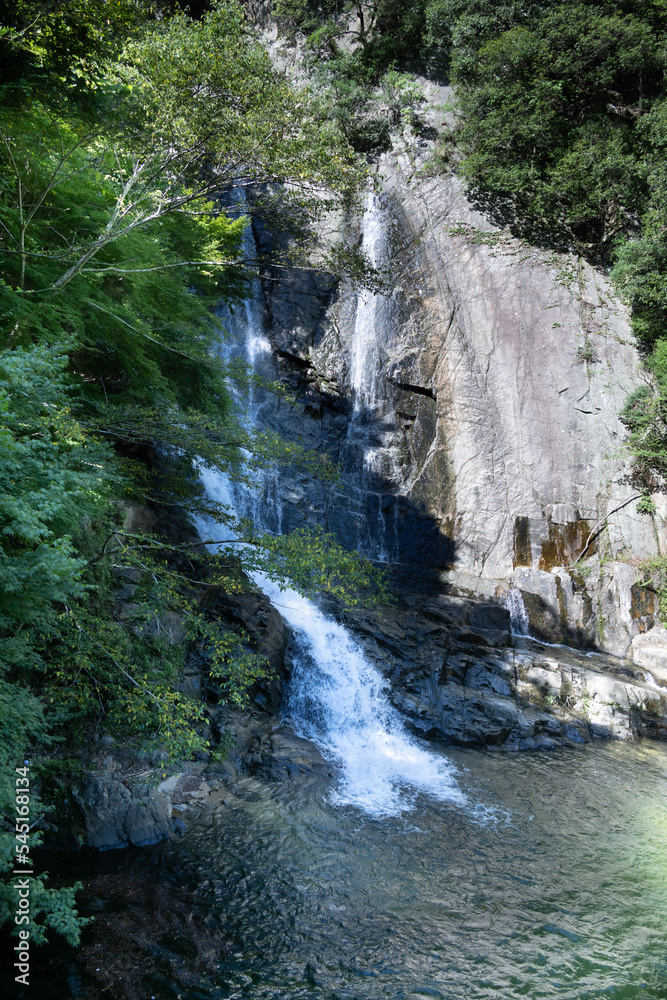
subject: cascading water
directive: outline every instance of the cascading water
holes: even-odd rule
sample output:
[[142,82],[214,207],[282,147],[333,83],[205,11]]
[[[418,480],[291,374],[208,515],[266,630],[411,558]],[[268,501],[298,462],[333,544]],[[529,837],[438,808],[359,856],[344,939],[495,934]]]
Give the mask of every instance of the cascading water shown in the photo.
[[[264,334],[261,316],[259,282],[255,281],[250,294],[241,308],[233,311],[226,307],[221,308],[219,315],[228,335],[218,344],[218,355],[225,361],[238,360],[247,365],[252,376],[258,375],[270,381],[276,376],[271,344]],[[271,531],[280,534],[282,527],[282,508],[277,471],[267,469],[262,476],[257,478],[257,489],[251,490],[217,473],[212,475],[210,470],[202,470],[201,477],[209,494],[240,517],[250,520],[258,531]],[[254,385],[251,377],[245,397],[232,382],[231,389],[236,405],[246,409],[248,425],[253,428],[263,423],[263,410],[271,407],[271,395]],[[251,231],[249,226],[244,237],[243,255],[251,258],[254,254]],[[232,538],[232,533],[218,525],[216,539]]]
[[[390,324],[391,300],[388,296],[366,290],[357,296],[354,326],[349,347],[350,365],[350,385],[353,407],[343,451],[344,475],[359,496],[366,515],[358,541],[358,548],[370,557],[382,562],[398,561],[398,532],[395,503],[386,504],[391,487],[401,480],[401,436],[396,427],[397,421],[390,389],[383,375],[386,365],[383,347]],[[385,261],[387,253],[387,233],[381,204],[377,195],[371,190],[367,196],[362,222],[362,250],[374,266],[380,266]]]
[[[363,406],[376,407],[378,402],[377,385],[381,362],[379,328],[381,322],[380,313],[387,304],[384,296],[367,290],[358,295],[351,349],[350,387],[352,392],[355,415],[359,413]],[[372,190],[367,197],[362,223],[362,250],[376,268],[381,262],[384,255],[385,234],[379,200]]]
[[[292,589],[283,590],[260,574],[255,574],[254,581],[278,609],[293,630],[296,647],[295,664],[287,700],[289,718],[296,730],[314,741],[328,757],[335,759],[341,769],[341,780],[334,799],[341,804],[354,805],[375,816],[395,815],[409,808],[417,791],[461,804],[466,801],[453,778],[453,769],[448,760],[419,745],[407,732],[387,697],[387,684],[345,628],[321,613],[315,605]],[[269,474],[261,489],[252,490],[233,482],[217,470],[203,468],[199,474],[209,497],[243,517],[251,517],[258,530],[279,530],[280,500],[275,481]],[[243,357],[254,370],[267,359],[269,345],[263,333],[257,300],[247,304],[244,311],[226,317],[229,336],[223,350],[227,357]],[[209,520],[200,518],[197,525],[202,538],[229,539],[232,533]],[[262,420],[262,403],[253,397],[247,410],[249,423],[255,425]]]
[[462,804],[467,800],[454,781],[451,767],[445,759],[420,746],[408,735],[398,714],[387,698],[387,683],[344,627],[324,615],[310,602],[294,591],[281,592],[275,584],[263,580],[262,589],[280,608],[281,613],[293,629],[298,645],[288,696],[288,713],[299,733],[315,741],[327,755],[342,763],[342,778],[334,800],[339,803],[355,805],[376,816],[393,815],[411,808],[414,792],[422,791],[442,801],[449,800]]
[[[326,755],[341,766],[340,785],[334,797],[336,803],[354,805],[375,816],[396,815],[410,808],[415,793],[421,791],[441,800],[464,804],[466,800],[456,784],[451,766],[447,760],[422,747],[409,735],[387,696],[387,683],[344,627],[323,614],[314,603],[291,589],[283,589],[260,573],[253,575],[254,581],[277,608],[293,631],[295,643],[294,667],[287,696],[287,714],[296,731],[315,742]],[[231,508],[240,490],[231,488],[228,479],[214,469],[201,470],[201,478],[208,496]],[[198,525],[202,537],[224,538],[226,530],[200,518]]]
[[521,637],[530,637],[530,629],[529,620],[523,597],[520,590],[516,588],[511,588],[501,602],[502,606],[508,610],[510,614],[510,622],[511,632],[514,636]]

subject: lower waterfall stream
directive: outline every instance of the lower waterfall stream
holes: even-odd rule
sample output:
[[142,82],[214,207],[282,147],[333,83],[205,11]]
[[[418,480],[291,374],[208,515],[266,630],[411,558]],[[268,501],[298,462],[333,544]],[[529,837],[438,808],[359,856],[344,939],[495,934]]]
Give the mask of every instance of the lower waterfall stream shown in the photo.
[[[444,758],[419,745],[406,731],[397,711],[391,706],[386,693],[387,684],[344,626],[323,614],[314,603],[290,588],[282,589],[261,574],[253,574],[254,582],[271,601],[291,628],[296,648],[294,669],[288,687],[286,714],[295,731],[314,741],[323,752],[341,767],[340,787],[332,794],[335,802],[357,806],[374,816],[391,816],[410,808],[411,796],[418,789],[438,799],[465,803],[465,798],[457,787],[451,767]],[[201,478],[209,496],[231,509],[239,495],[223,475],[211,470],[202,470]],[[224,528],[199,521],[201,537],[224,537]]]

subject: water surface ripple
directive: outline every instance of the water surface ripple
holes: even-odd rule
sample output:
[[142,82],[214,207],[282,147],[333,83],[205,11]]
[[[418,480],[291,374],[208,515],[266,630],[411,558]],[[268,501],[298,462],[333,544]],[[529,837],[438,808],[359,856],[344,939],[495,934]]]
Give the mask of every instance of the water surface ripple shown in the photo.
[[246,801],[220,812],[211,826],[194,832],[174,850],[188,870],[206,872],[211,911],[222,932],[236,941],[236,958],[223,962],[204,996],[281,1000],[311,997],[326,1000],[529,998],[644,1000],[667,997],[665,831],[667,827],[667,755],[661,746],[604,744],[577,751],[512,755],[448,750],[470,807],[420,798],[412,812],[377,820],[354,808],[332,805],[317,785],[305,781],[297,795],[292,782],[270,786],[246,778]]

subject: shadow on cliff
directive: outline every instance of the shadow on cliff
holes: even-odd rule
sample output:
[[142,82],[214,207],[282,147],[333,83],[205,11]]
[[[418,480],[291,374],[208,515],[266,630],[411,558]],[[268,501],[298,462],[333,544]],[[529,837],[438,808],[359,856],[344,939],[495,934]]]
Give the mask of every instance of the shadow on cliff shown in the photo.
[[[288,533],[298,527],[319,525],[332,532],[347,549],[360,551],[386,568],[392,587],[428,592],[443,588],[438,575],[453,565],[456,548],[440,520],[429,511],[426,502],[398,493],[397,484],[402,478],[401,463],[424,460],[435,431],[416,404],[406,409],[404,397],[413,396],[422,404],[430,392],[414,386],[394,383],[377,406],[355,411],[353,397],[341,389],[349,383],[347,350],[338,333],[338,326],[355,324],[355,298],[349,295],[332,327],[328,311],[341,291],[335,275],[310,271],[294,266],[285,269],[271,268],[272,255],[289,245],[289,215],[271,214],[271,206],[284,206],[279,191],[255,187],[246,193],[252,210],[252,233],[262,266],[262,325],[273,347],[279,377],[299,403],[267,407],[261,419],[270,430],[315,452],[326,452],[342,464],[341,481],[334,486],[314,481],[298,466],[283,469],[275,492],[272,529]],[[382,470],[370,468],[364,458],[375,453]],[[421,440],[418,445],[408,429],[419,421]],[[393,452],[399,467],[393,471]],[[303,220],[295,218],[295,231]]]
[[434,589],[442,589],[440,574],[454,565],[456,549],[453,539],[443,532],[439,521],[429,512],[424,504],[403,495],[390,493],[391,483],[380,476],[373,476],[364,491],[365,517],[352,507],[347,508],[340,504],[328,513],[328,528],[334,532],[345,546],[363,552],[386,570],[392,588],[432,593]]
[[[440,520],[428,508],[424,501],[406,495],[397,489],[396,479],[371,466],[374,459],[381,466],[391,462],[391,448],[386,447],[386,437],[397,433],[396,421],[390,415],[378,416],[369,409],[356,416],[356,432],[349,433],[339,442],[342,461],[341,488],[337,489],[334,502],[327,505],[325,528],[334,532],[345,547],[363,552],[386,569],[391,584],[394,588],[430,592],[443,587],[438,575],[453,566],[457,547]],[[398,479],[401,470],[400,462],[396,471]]]
[[[495,193],[480,188],[467,190],[467,198],[473,208],[485,216],[494,225],[502,229],[508,229],[513,236],[524,241],[534,247],[566,254],[574,252],[572,233],[563,227],[559,227],[554,223],[545,223],[518,213],[514,202]],[[591,263],[600,262],[592,259]]]

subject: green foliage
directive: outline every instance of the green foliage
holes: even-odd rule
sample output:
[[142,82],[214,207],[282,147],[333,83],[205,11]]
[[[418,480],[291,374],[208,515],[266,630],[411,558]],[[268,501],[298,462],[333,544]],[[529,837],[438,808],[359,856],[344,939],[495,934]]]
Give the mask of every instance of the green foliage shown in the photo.
[[191,617],[189,629],[191,637],[201,641],[203,650],[209,661],[209,675],[211,680],[219,684],[225,700],[242,707],[248,704],[248,693],[256,683],[270,679],[272,674],[266,658],[254,649],[252,639],[244,629],[224,627],[217,621],[206,620],[202,615]]
[[645,514],[652,515],[656,513],[657,508],[655,503],[650,496],[644,496],[637,502],[636,507],[637,512]]
[[590,340],[586,338],[585,342],[576,349],[574,360],[576,364],[592,364],[600,361]]
[[643,144],[646,178],[650,193],[650,198],[644,215],[641,235],[629,239],[619,250],[612,274],[617,286],[632,308],[633,324],[638,335],[645,344],[651,345],[664,335],[667,322],[667,238],[664,233],[667,220],[667,101],[661,100],[639,122],[637,130]]
[[381,600],[386,598],[382,574],[377,572],[371,564],[356,553],[343,549],[333,535],[317,529],[308,531],[298,529],[287,535],[275,536],[265,535],[258,539],[256,552],[248,555],[245,560],[248,568],[261,573],[282,585],[294,585],[301,593],[315,595],[326,592],[352,605],[358,603],[358,593],[376,590]]
[[[179,14],[126,49],[127,65],[119,68],[119,78],[126,82],[152,126],[146,140],[173,158],[173,142],[182,150],[179,162],[185,162],[186,176],[197,177],[203,154],[217,175],[212,185],[219,190],[226,181],[291,179],[300,189],[317,184],[322,190],[341,191],[347,183],[357,181],[354,160],[324,110],[306,94],[293,90],[273,68],[266,52],[254,41],[239,6],[229,0],[218,0],[200,23]],[[308,207],[315,208],[317,204],[313,198]]]
[[[107,398],[202,406],[225,390],[211,377],[206,352],[215,333],[209,306],[223,294],[241,294],[242,282],[219,262],[235,258],[245,221],[210,215],[170,214],[134,228],[126,213],[125,231],[90,255],[111,221],[117,205],[116,190],[126,173],[119,148],[111,159],[101,148],[101,137],[91,135],[80,121],[57,118],[37,101],[16,120],[16,113],[0,115],[4,142],[5,196],[0,207],[0,221],[5,237],[6,264],[0,289],[0,318],[9,335],[5,347],[28,345],[38,340],[68,339],[77,367],[87,373],[80,394],[92,407]],[[205,257],[217,271],[206,271],[197,262]],[[86,256],[86,260],[72,277],[63,280]]]
[[[6,681],[4,668],[0,677],[0,814],[5,821],[0,827],[0,874],[15,868],[15,852],[17,844],[14,834],[15,800],[15,768],[23,764],[28,747],[37,740],[47,741],[49,737],[42,702],[24,684]],[[47,928],[59,933],[72,945],[78,944],[81,930],[87,920],[77,916],[74,901],[77,885],[61,890],[47,889],[45,872],[31,878],[31,937],[34,944],[45,942]],[[0,880],[0,923],[13,925],[17,906],[17,897],[10,881]],[[36,819],[45,807],[34,794],[31,798],[32,815]],[[28,834],[27,843],[31,851],[40,845],[41,838],[39,832]]]
[[108,501],[111,485],[117,473],[110,448],[88,437],[69,411],[70,398],[63,371],[68,359],[62,348],[57,351],[38,346],[4,353],[0,358],[0,481],[3,485],[0,495],[0,563],[0,626],[7,637],[0,641],[0,656],[9,665],[24,656],[24,640],[15,636],[23,627],[35,625],[50,615],[53,602],[63,603],[83,595],[82,573],[85,563],[75,552],[71,537],[83,518],[97,515]]
[[661,620],[664,622],[667,617],[667,559],[663,557],[655,557],[644,561],[640,564],[641,578],[636,585],[654,592],[658,597],[658,609]]
[[57,0],[0,0],[0,83],[6,83],[11,87],[28,82],[35,87],[66,95],[69,101],[84,99],[91,86],[96,87],[98,76],[94,61],[118,53],[128,36],[135,35],[160,8],[166,9],[169,5],[147,0],[107,0],[102,5],[96,0],[68,0],[64,3]]
[[[56,607],[83,599],[87,589],[84,579],[85,561],[76,551],[72,537],[83,519],[97,516],[106,507],[116,469],[111,450],[88,437],[70,414],[70,395],[65,374],[66,351],[37,346],[3,353],[0,359],[0,588],[0,813],[14,822],[14,771],[35,741],[49,743],[49,723],[35,678],[46,666],[37,639],[53,620]],[[73,912],[74,887],[61,893],[47,888],[41,876],[32,882],[31,901],[34,943],[44,940],[46,926],[63,934],[70,943],[77,943],[82,922]],[[0,832],[0,872],[11,869],[16,840],[4,827]],[[12,920],[17,901],[9,884],[0,883],[0,921]],[[35,798],[31,804],[35,819],[41,806]],[[38,833],[29,839],[33,847],[39,844]]]
[[661,100],[640,121],[637,129],[644,145],[645,172],[650,195],[643,217],[641,232],[627,240],[619,249],[611,276],[631,309],[633,327],[646,353],[645,363],[653,382],[630,397],[621,418],[631,431],[631,443],[636,456],[634,479],[641,488],[664,490],[667,484],[667,316],[667,169],[665,165],[667,150],[667,101]]
[[631,229],[638,208],[646,204],[647,191],[641,136],[636,124],[660,95],[664,72],[664,47],[656,30],[664,31],[664,17],[657,8],[635,11],[632,4],[581,3],[564,5],[534,4],[522,7],[510,2],[483,11],[473,3],[462,8],[452,33],[452,68],[459,90],[463,113],[462,146],[466,155],[462,167],[470,183],[482,193],[512,200],[518,223],[530,227],[538,223],[562,234],[562,239],[595,256],[609,257],[621,236]]

